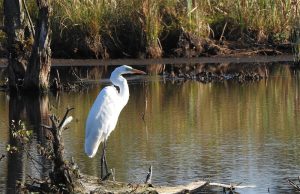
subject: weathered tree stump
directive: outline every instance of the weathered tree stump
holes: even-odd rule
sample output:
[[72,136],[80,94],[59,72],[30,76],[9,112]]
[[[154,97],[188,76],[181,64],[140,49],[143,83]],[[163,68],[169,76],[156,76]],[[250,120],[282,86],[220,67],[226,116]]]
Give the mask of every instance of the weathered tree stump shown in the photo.
[[27,70],[25,75],[24,82],[24,88],[28,90],[29,89],[45,91],[49,88],[49,81],[51,62],[51,51],[50,46],[51,42],[50,33],[51,35],[50,24],[50,19],[51,9],[49,0],[37,0],[37,4],[39,8],[39,17],[36,26],[35,34],[34,43]]
[[4,0],[4,23],[5,27],[4,30],[7,35],[8,65],[8,70],[9,86],[10,90],[47,90],[49,86],[49,76],[51,64],[51,52],[50,45],[51,41],[50,36],[51,32],[50,27],[50,17],[51,11],[50,0],[37,0],[37,4],[39,9],[39,13],[38,20],[36,24],[36,28],[34,32],[31,20],[28,12],[26,9],[26,5],[24,0]]
[[4,10],[4,30],[7,36],[8,65],[8,69],[9,87],[12,90],[18,90],[19,86],[23,84],[23,79],[24,79],[29,57],[30,56],[33,39],[33,37],[29,29],[29,23],[28,23],[24,13],[24,5],[22,0],[13,0],[15,1],[8,0],[4,0],[3,4]]

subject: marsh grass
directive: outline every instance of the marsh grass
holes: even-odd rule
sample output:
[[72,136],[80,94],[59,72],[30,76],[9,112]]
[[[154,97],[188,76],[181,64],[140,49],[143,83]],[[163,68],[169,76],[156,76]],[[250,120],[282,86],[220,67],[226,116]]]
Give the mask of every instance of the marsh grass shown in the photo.
[[[97,58],[118,57],[122,56],[133,57],[140,57],[141,53],[145,53],[146,57],[158,57],[163,55],[163,49],[160,42],[173,31],[180,30],[190,33],[203,38],[211,38],[229,40],[240,40],[241,38],[248,41],[263,43],[268,42],[274,43],[286,42],[291,39],[291,31],[293,30],[299,4],[297,0],[221,0],[217,1],[213,0],[102,0],[57,0],[52,2],[53,8],[52,24],[54,50],[60,49],[63,51],[62,56],[65,56],[65,52],[69,53],[87,55],[93,55]],[[27,5],[33,18],[35,18],[37,14],[36,8],[34,0],[27,0]],[[110,53],[118,53],[113,55]]]

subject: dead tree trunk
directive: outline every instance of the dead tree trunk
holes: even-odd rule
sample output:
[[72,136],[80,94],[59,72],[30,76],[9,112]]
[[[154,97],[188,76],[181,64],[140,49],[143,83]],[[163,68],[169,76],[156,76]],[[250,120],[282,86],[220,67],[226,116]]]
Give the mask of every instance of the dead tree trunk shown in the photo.
[[32,34],[28,26],[29,24],[25,18],[24,5],[22,0],[4,0],[3,4],[4,10],[4,24],[5,26],[4,31],[6,32],[7,38],[8,62],[8,68],[9,86],[11,90],[17,90],[21,84],[22,85],[26,70],[28,61],[31,51],[33,39]]
[[51,51],[50,46],[51,42],[50,33],[51,35],[50,24],[50,15],[51,13],[50,0],[37,0],[37,4],[39,8],[39,17],[36,26],[34,43],[27,70],[25,75],[24,84],[25,89],[41,90],[43,91],[49,89],[49,81],[51,62]]
[[76,187],[75,183],[76,181],[70,165],[64,158],[64,145],[62,137],[62,130],[63,132],[65,126],[70,122],[71,122],[72,118],[71,116],[68,117],[69,112],[74,108],[68,108],[64,116],[60,122],[57,117],[54,115],[50,116],[51,124],[51,126],[46,126],[44,125],[45,128],[49,129],[52,134],[52,143],[53,153],[54,157],[53,162],[54,165],[53,170],[50,174],[50,178],[52,182],[52,184],[58,187],[58,190],[65,190],[71,192],[73,192],[75,187]]
[[[46,90],[49,86],[49,78],[51,63],[51,52],[50,45],[51,41],[50,36],[51,32],[50,27],[50,15],[51,11],[50,0],[36,0],[39,10],[39,15],[36,24],[36,29],[34,34],[33,27],[26,8],[25,0],[4,0],[5,32],[7,33],[8,57],[9,87],[12,90],[17,90],[21,89],[28,90]],[[25,16],[25,10],[27,14]]]

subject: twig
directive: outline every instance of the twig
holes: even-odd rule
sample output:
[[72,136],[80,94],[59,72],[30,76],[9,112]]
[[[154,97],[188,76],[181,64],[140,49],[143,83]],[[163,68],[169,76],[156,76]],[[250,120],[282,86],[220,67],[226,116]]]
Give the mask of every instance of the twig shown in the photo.
[[42,124],[41,127],[51,130],[53,128],[47,125]]
[[111,170],[112,177],[114,182],[115,180],[115,168],[109,170]]
[[150,165],[149,170],[146,177],[145,184],[149,184],[148,183],[150,184],[151,183],[152,173],[152,165]]
[[68,115],[71,110],[76,109],[74,108],[67,108],[67,110],[63,118],[58,127],[59,130],[63,125]]
[[32,178],[31,176],[27,174],[27,177],[31,180],[32,184],[36,184],[35,183],[39,184],[43,184],[48,181],[44,181],[36,178]]
[[108,179],[111,174],[112,173],[108,173],[100,180],[103,181],[104,181]]
[[42,163],[38,161],[26,150],[25,151],[26,153],[29,158],[33,160],[31,161],[33,161],[40,165],[41,167],[46,168]]
[[59,72],[57,68],[55,72],[56,72],[56,77],[59,84],[60,86],[61,84],[61,82]]
[[71,69],[73,74],[76,78],[78,80],[81,82],[84,80],[78,76],[74,70],[72,66]]
[[293,186],[296,190],[300,191],[300,187],[292,181],[293,180],[288,179],[289,184]]
[[52,130],[57,128],[56,122],[54,121],[55,117],[55,115],[51,115],[50,118],[52,125],[52,127],[50,129]]
[[35,37],[35,29],[34,31],[33,23],[30,16],[27,6],[25,2],[25,0],[22,0],[22,1],[24,5],[25,11],[28,18],[29,22],[33,37]]
[[220,42],[224,37],[225,39],[224,34],[227,24],[227,21],[224,26],[220,37],[219,40]]
[[35,163],[36,163],[42,167],[45,168],[45,166],[41,163],[38,161],[33,157],[31,155],[28,151],[25,150],[25,151],[27,155],[27,157],[28,157],[32,160],[30,160],[32,163],[34,168],[40,173],[42,173],[40,169],[37,167]]
[[30,191],[31,192],[44,193],[44,188],[43,190],[40,186],[36,186],[26,183],[24,185],[26,189]]

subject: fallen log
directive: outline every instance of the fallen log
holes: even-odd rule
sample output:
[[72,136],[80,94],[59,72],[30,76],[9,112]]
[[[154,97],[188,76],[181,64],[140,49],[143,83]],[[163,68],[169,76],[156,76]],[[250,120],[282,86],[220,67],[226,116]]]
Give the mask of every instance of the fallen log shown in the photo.
[[195,193],[200,191],[208,186],[213,187],[222,187],[224,191],[234,191],[235,189],[254,188],[257,186],[253,185],[241,185],[241,183],[237,184],[210,183],[206,181],[201,180],[189,183],[185,185],[167,186],[158,186],[150,184],[146,184],[142,183],[141,184],[131,183],[120,182],[107,180],[108,181],[101,181],[98,177],[83,175],[81,175],[79,181],[84,189],[85,193],[91,193],[95,194],[102,193],[149,193],[170,194],[191,193]]
[[83,175],[81,175],[80,178],[79,182],[80,182],[84,189],[85,193],[91,193],[95,194],[100,193],[155,193],[170,194],[189,193],[198,191],[203,188],[209,183],[205,181],[198,181],[190,183],[186,185],[168,186],[155,186],[151,184],[147,184],[141,183],[142,184],[128,183],[121,182],[106,180],[108,181],[100,181],[98,177]]

